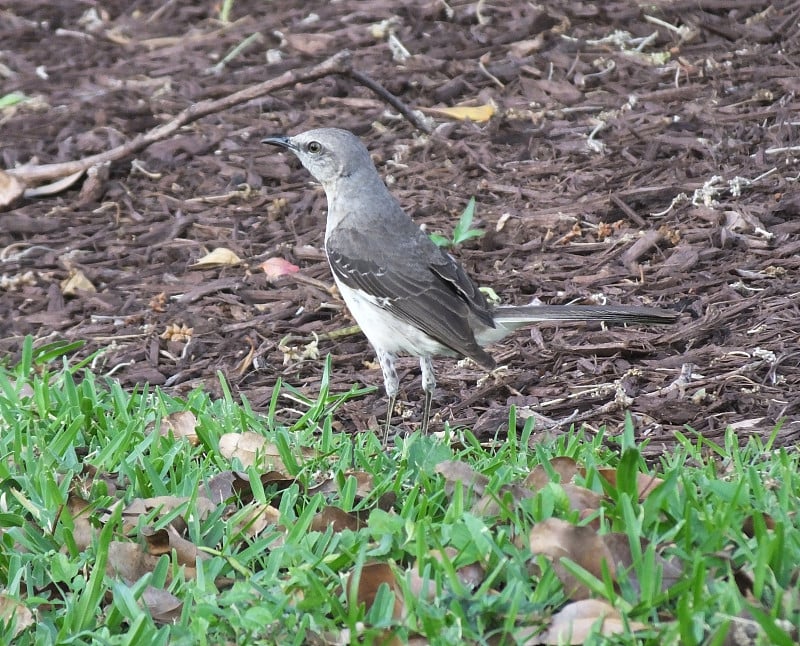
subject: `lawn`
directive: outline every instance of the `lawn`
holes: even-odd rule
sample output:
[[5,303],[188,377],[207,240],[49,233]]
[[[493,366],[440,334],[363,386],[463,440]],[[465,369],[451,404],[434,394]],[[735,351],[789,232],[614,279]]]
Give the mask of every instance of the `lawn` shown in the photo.
[[[730,431],[720,446],[685,428],[676,450],[653,464],[643,459],[632,420],[617,437],[572,430],[545,443],[529,445],[532,422],[520,436],[480,444],[467,428],[447,428],[439,435],[398,437],[388,448],[378,442],[382,431],[353,434],[332,432],[331,420],[338,405],[365,392],[357,385],[347,392],[329,392],[326,378],[313,401],[285,382],[274,389],[269,409],[260,414],[232,396],[222,381],[223,398],[215,400],[198,390],[181,400],[149,388],[126,392],[112,379],[92,372],[92,358],[73,359],[78,344],[53,344],[36,348],[28,338],[19,364],[0,368],[0,430],[2,491],[0,569],[5,586],[0,602],[3,622],[0,644],[328,644],[365,643],[498,644],[583,643],[652,644],[796,643],[800,611],[797,580],[800,559],[798,455],[771,445],[779,429],[744,444]],[[287,406],[303,414],[288,428],[280,415]]]

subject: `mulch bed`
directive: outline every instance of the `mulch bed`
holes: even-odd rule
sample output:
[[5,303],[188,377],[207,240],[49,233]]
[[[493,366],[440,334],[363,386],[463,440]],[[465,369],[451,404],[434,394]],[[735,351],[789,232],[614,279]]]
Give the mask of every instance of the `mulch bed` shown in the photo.
[[[395,194],[426,229],[449,234],[471,195],[477,197],[476,223],[488,233],[453,250],[481,285],[490,285],[505,302],[608,302],[655,305],[683,312],[679,323],[667,329],[584,326],[542,327],[520,332],[492,349],[503,369],[489,376],[472,364],[438,360],[437,422],[464,423],[489,436],[507,422],[510,403],[546,433],[583,423],[617,432],[629,410],[651,454],[670,448],[686,426],[717,440],[729,424],[743,437],[766,436],[784,419],[777,444],[794,444],[800,434],[800,126],[800,2],[713,0],[635,2],[451,3],[342,0],[308,9],[308,2],[235,0],[230,24],[220,23],[211,3],[149,1],[90,3],[17,0],[0,12],[0,63],[4,92],[19,91],[35,100],[0,112],[1,167],[76,160],[119,146],[203,100],[217,99],[290,71],[304,70],[348,48],[353,66],[412,108],[494,104],[495,116],[480,125],[429,114],[434,132],[426,135],[353,76],[336,74],[297,84],[201,118],[66,190],[19,202],[0,216],[0,351],[13,361],[29,333],[41,344],[59,339],[88,341],[79,357],[101,349],[93,368],[130,388],[146,382],[183,395],[198,387],[219,393],[218,370],[257,410],[267,406],[279,378],[314,398],[320,389],[326,353],[332,354],[331,392],[347,392],[355,383],[381,385],[379,368],[335,291],[322,249],[325,196],[293,158],[258,142],[262,136],[324,126],[349,128],[363,137]],[[355,432],[383,419],[386,402],[381,389],[345,403],[336,413],[338,431]],[[422,399],[416,360],[400,361],[407,415],[395,423],[410,427],[419,420]],[[245,264],[197,269],[191,265],[218,246],[234,251]],[[300,266],[299,272],[269,282],[258,265],[273,256]],[[63,282],[80,271],[97,290],[64,295]],[[280,419],[290,424],[302,412],[287,398]],[[223,65],[222,58],[251,35],[248,46]]]

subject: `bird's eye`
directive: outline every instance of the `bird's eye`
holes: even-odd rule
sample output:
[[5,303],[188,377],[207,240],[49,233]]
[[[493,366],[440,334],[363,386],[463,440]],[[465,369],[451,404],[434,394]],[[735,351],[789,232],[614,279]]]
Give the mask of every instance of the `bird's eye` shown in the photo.
[[318,141],[312,141],[307,144],[306,148],[308,152],[315,154],[321,152],[322,146]]

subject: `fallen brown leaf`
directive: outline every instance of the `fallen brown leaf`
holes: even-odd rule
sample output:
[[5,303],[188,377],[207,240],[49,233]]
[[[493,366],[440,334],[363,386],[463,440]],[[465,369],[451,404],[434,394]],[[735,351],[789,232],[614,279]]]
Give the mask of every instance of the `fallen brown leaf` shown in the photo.
[[550,625],[546,631],[530,638],[523,643],[527,646],[540,645],[559,645],[563,644],[580,645],[599,635],[608,636],[623,634],[627,635],[635,631],[647,629],[648,626],[639,622],[625,621],[617,610],[606,601],[594,599],[587,599],[570,603],[552,617]]
[[306,33],[284,34],[284,38],[288,46],[303,54],[311,56],[317,56],[326,52],[331,46],[335,39],[335,35],[323,33],[312,32]]
[[451,118],[455,120],[464,121],[468,120],[477,123],[482,123],[488,121],[495,113],[495,107],[490,104],[475,106],[459,106],[435,108],[421,108],[422,111],[427,113]]
[[[637,486],[639,501],[643,501],[653,490],[664,482],[664,480],[653,475],[641,474],[637,474]],[[615,488],[617,487],[617,469],[598,469],[598,473]]]
[[201,269],[225,266],[239,265],[242,261],[232,250],[222,247],[218,247],[198,260],[193,264],[188,267],[192,269]]
[[464,462],[458,461],[446,461],[439,464],[435,467],[435,472],[443,475],[447,484],[448,495],[452,495],[453,488],[456,483],[460,483],[467,489],[471,489],[476,496],[481,496],[489,482],[489,478],[481,474]]
[[169,525],[157,530],[147,527],[140,529],[140,535],[144,538],[150,554],[158,555],[175,553],[177,562],[181,565],[194,566],[197,559],[209,559],[209,554],[199,550],[195,544],[179,535],[173,526]]
[[267,527],[279,525],[280,517],[280,511],[272,505],[252,502],[245,508],[244,514],[236,516],[237,521],[234,527],[234,532],[252,538],[262,533]]
[[363,524],[358,517],[339,508],[334,506],[326,506],[313,517],[310,527],[311,531],[318,531],[322,532],[331,527],[334,532],[340,532],[346,529],[357,531]]
[[93,285],[80,270],[74,270],[69,277],[62,281],[60,284],[62,294],[66,296],[74,296],[82,292],[95,293],[96,289]]
[[198,422],[196,416],[189,410],[172,412],[161,419],[159,431],[160,434],[167,437],[171,435],[176,439],[185,438],[193,445],[198,445],[198,437],[196,431]]
[[227,433],[222,435],[219,440],[219,449],[221,454],[228,459],[238,458],[244,467],[257,466],[287,473],[286,468],[281,459],[277,445],[267,440],[263,435],[250,431],[240,433]]
[[27,628],[34,624],[34,620],[33,613],[23,603],[9,595],[0,592],[0,620],[4,624],[13,628],[14,637]]
[[279,257],[273,257],[262,262],[259,266],[265,273],[267,280],[271,281],[283,276],[299,271],[299,267]]
[[[122,511],[123,533],[128,533],[139,525],[142,517],[150,518],[155,511],[158,517],[169,514],[178,509],[185,509],[185,513],[190,511],[200,519],[204,519],[216,509],[216,505],[209,499],[201,495],[195,498],[174,496],[159,496],[150,498],[133,498]],[[187,517],[183,515],[175,515],[169,523],[179,532],[185,531],[187,524]],[[112,509],[122,504],[121,500],[112,505]],[[194,507],[190,510],[188,506],[194,500]]]
[[615,566],[612,556],[603,539],[593,528],[585,526],[576,526],[557,518],[550,518],[535,525],[531,530],[529,536],[529,546],[533,555],[544,555],[551,561],[553,568],[564,587],[565,594],[571,599],[576,600],[586,599],[591,595],[591,591],[577,580],[561,563],[561,559],[565,557],[575,562],[598,578],[602,579],[604,562],[613,578],[616,573]]
[[363,565],[360,576],[356,578],[352,572],[348,581],[349,589],[349,599],[355,599],[357,604],[364,604],[367,611],[372,607],[378,594],[379,587],[385,584],[394,594],[394,602],[393,617],[400,620],[406,612],[401,592],[392,568],[387,563],[373,563]]
[[165,590],[151,586],[147,586],[144,591],[141,598],[152,617],[155,622],[161,624],[170,624],[176,622],[180,617],[182,612],[183,604],[176,596]]
[[[580,470],[575,460],[571,457],[561,456],[551,459],[548,464],[551,470],[559,476],[559,480],[555,481],[563,484],[571,482],[574,477]],[[540,464],[535,467],[527,477],[523,483],[533,491],[537,491],[553,481],[546,467]]]

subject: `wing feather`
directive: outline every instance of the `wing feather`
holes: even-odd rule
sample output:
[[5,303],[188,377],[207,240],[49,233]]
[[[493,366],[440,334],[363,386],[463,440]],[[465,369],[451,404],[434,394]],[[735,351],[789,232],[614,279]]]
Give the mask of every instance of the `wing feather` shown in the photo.
[[[381,306],[401,319],[415,326],[442,345],[461,355],[471,357],[483,365],[493,365],[491,358],[476,342],[473,325],[494,326],[491,309],[481,292],[458,263],[435,245],[414,225],[416,236],[410,241],[406,238],[400,240],[394,248],[375,249],[374,240],[387,240],[392,238],[381,237],[374,231],[355,230],[341,227],[332,233],[326,243],[326,250],[331,268],[337,278],[349,287],[360,290],[376,298]],[[416,260],[411,263],[408,254]]]

